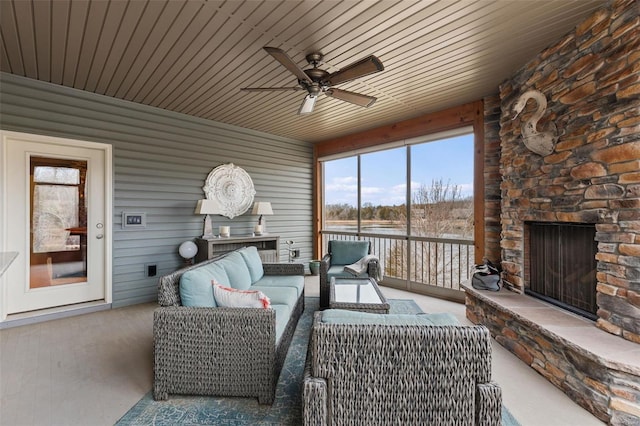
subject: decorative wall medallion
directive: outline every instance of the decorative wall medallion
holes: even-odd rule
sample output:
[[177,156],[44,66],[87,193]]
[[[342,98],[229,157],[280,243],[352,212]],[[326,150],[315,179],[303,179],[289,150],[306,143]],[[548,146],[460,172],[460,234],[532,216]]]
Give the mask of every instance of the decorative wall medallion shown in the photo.
[[245,170],[231,163],[215,167],[210,173],[205,182],[203,189],[208,199],[215,199],[221,204],[222,208],[221,215],[225,216],[231,219],[244,213],[252,206],[255,193],[254,185],[250,177]]

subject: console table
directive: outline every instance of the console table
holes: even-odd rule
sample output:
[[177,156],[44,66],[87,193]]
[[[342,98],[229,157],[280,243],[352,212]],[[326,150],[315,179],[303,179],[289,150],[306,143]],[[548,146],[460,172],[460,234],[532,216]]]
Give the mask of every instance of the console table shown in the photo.
[[195,260],[197,263],[246,246],[255,246],[258,250],[258,252],[263,263],[275,263],[279,262],[279,236],[270,235],[255,236],[251,235],[240,236],[222,237],[208,239],[196,238],[196,243],[198,250]]

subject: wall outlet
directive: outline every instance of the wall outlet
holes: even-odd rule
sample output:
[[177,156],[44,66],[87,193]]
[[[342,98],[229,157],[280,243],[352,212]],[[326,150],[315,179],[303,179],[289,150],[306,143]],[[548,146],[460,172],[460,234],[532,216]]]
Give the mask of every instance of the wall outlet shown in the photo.
[[157,275],[157,265],[155,264],[146,264],[145,267],[145,275],[148,277],[153,277]]
[[295,249],[291,251],[293,252],[293,258],[299,258],[300,256],[300,249]]

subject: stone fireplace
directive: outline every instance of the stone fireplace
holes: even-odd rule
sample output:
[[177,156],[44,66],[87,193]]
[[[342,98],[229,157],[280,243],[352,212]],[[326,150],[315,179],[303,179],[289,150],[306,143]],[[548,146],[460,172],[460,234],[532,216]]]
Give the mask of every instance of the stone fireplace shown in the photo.
[[[485,324],[497,341],[600,419],[611,424],[640,424],[640,4],[634,0],[614,0],[580,24],[573,31],[542,52],[501,85],[499,97],[485,98],[485,225],[488,230],[485,246],[486,257],[502,264],[506,290],[495,293],[467,289],[467,316],[472,322]],[[589,226],[596,231],[589,243],[594,250],[590,255],[577,247],[567,254],[569,263],[583,255],[596,266],[589,292],[595,290],[595,309],[589,320],[528,296],[533,280],[558,265],[533,265],[531,225]],[[557,142],[551,154],[541,155],[529,150],[522,141],[522,124],[531,117],[537,105],[531,100],[516,120],[512,108],[520,95],[529,90],[538,90],[549,102],[537,129],[543,132],[552,121],[558,128]]]
[[[530,222],[557,222],[595,225],[597,246],[597,327],[640,344],[640,34],[637,2],[620,1],[596,13],[567,36],[543,52],[513,78],[503,83],[500,89],[501,109],[500,127],[501,145],[500,169],[502,178],[501,235],[502,263],[507,281],[518,291],[523,291],[529,286],[525,272],[525,223]],[[531,101],[527,113],[512,121],[512,108],[519,95],[530,89],[540,90],[548,99],[548,107],[538,127],[543,129],[550,120],[556,124],[559,138],[554,152],[543,157],[530,151],[522,143],[521,126],[536,106]]]

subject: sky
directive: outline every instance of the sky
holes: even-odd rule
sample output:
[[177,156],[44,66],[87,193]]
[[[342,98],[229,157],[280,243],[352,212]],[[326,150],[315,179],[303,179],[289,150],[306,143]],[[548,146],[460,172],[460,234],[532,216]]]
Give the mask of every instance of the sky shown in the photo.
[[[411,187],[416,188],[423,184],[429,187],[433,180],[442,180],[459,186],[463,196],[473,196],[473,134],[470,134],[411,146]],[[406,203],[406,146],[373,153],[362,154],[362,204],[370,203],[375,206],[382,205],[400,205]],[[325,161],[325,204],[347,204],[355,206],[357,202],[357,157]]]

